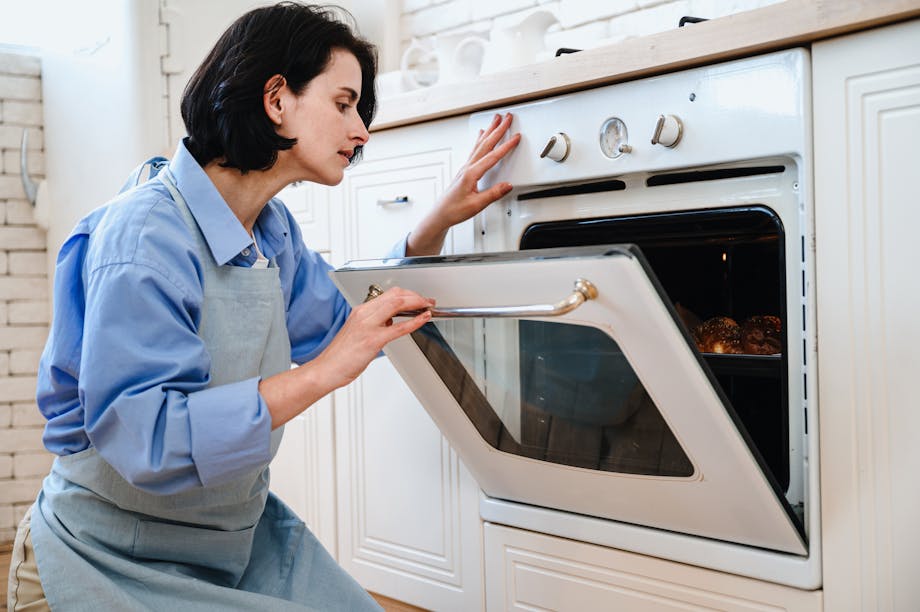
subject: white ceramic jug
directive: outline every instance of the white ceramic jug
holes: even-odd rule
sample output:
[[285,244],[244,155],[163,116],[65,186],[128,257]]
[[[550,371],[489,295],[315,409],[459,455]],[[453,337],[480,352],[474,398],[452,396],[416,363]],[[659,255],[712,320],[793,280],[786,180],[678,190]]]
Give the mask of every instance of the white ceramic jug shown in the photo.
[[547,29],[558,20],[551,11],[541,10],[532,13],[512,25],[493,29],[490,35],[490,41],[487,47],[481,71],[483,74],[496,72],[536,62],[545,48],[544,39]]
[[436,62],[438,73],[436,81],[427,85],[434,84],[438,85],[469,80],[478,75],[484,57],[487,41],[482,37],[466,32],[436,36],[433,51],[414,38],[402,56],[401,69],[404,80],[409,88],[414,89],[426,85],[418,80],[416,71],[411,69],[413,58],[418,63]]

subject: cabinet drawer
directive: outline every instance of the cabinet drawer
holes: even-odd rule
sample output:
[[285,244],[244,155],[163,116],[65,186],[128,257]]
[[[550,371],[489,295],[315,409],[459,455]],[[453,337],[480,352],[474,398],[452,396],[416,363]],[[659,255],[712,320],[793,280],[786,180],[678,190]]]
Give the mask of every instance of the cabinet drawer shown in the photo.
[[[345,254],[348,259],[378,258],[384,256],[394,244],[404,237],[432,208],[436,200],[443,192],[450,178],[450,150],[441,150],[420,154],[397,156],[364,162],[347,172],[344,184],[344,201]],[[449,234],[444,247],[446,253],[453,249]]]
[[805,591],[617,550],[487,523],[484,529],[487,609],[492,611],[548,609],[557,611],[610,610],[630,610],[657,611],[694,609],[818,611],[822,609],[822,592]]

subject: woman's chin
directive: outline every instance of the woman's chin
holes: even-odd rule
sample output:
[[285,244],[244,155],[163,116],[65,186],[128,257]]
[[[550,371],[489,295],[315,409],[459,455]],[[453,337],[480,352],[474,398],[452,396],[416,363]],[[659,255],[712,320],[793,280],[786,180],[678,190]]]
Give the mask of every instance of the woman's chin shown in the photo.
[[318,184],[332,187],[341,183],[344,177],[344,169],[338,169],[337,171],[333,170],[320,174],[318,173],[309,179],[312,182]]

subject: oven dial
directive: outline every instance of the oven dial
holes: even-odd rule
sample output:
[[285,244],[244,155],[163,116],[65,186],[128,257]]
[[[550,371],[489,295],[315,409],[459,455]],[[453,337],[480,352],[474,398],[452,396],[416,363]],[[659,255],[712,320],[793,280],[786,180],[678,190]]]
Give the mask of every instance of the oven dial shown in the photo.
[[652,145],[659,144],[666,147],[673,147],[677,145],[681,138],[682,134],[682,123],[678,117],[670,115],[659,115],[651,142]]
[[605,156],[612,159],[617,158],[626,153],[631,152],[632,148],[627,142],[628,138],[628,133],[625,123],[620,119],[615,117],[611,117],[604,122],[601,127],[599,137],[600,148]]
[[570,138],[564,133],[560,132],[555,134],[549,139],[540,155],[540,158],[548,158],[557,162],[562,162],[568,157],[570,146]]

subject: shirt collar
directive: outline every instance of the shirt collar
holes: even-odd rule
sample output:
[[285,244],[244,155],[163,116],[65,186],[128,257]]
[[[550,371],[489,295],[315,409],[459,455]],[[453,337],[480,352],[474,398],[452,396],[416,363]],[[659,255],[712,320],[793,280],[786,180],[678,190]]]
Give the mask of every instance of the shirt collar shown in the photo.
[[[202,168],[187,149],[183,140],[179,144],[169,167],[177,187],[199,227],[217,265],[223,265],[231,261],[244,249],[252,245],[252,239]],[[269,258],[276,256],[283,248],[287,231],[279,215],[271,205],[266,205],[255,222],[263,241],[262,253]]]

